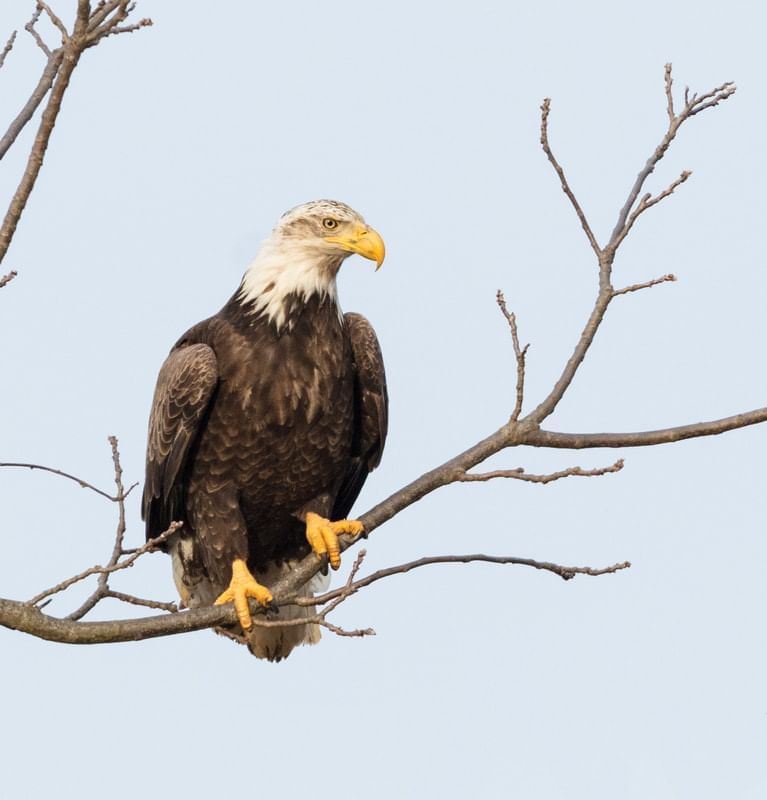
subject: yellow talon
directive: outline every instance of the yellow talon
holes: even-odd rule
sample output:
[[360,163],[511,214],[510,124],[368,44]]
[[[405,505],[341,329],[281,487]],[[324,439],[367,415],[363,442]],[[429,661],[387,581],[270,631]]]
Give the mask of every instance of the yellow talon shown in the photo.
[[217,606],[233,601],[240,624],[244,630],[248,630],[252,625],[252,621],[248,602],[248,598],[252,598],[265,607],[272,602],[273,597],[269,589],[257,582],[248,569],[246,563],[241,559],[234,559],[232,566],[232,577],[229,587],[214,601]]
[[319,556],[327,555],[330,565],[334,570],[339,568],[341,562],[340,555],[340,544],[337,537],[342,534],[350,534],[356,536],[363,532],[363,524],[356,520],[341,520],[333,522],[312,512],[307,512],[306,517],[306,537],[314,553]]

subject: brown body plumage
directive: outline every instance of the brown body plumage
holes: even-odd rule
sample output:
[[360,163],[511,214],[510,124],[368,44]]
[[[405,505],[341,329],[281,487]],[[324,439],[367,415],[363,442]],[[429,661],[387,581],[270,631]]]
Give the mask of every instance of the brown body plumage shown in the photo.
[[[262,292],[281,288],[267,283],[263,290],[246,296],[246,281],[218,314],[196,325],[179,339],[160,371],[149,426],[144,507],[148,538],[158,535],[175,519],[185,524],[168,546],[174,561],[174,578],[185,605],[209,605],[228,586],[233,558],[243,558],[259,583],[271,583],[311,550],[304,531],[307,511],[335,520],[347,516],[367,476],[380,460],[387,427],[387,400],[383,363],[375,334],[364,316],[340,313],[335,298],[334,276],[345,254],[336,255],[320,267],[328,273],[327,289],[286,291],[268,310]],[[255,655],[276,659],[286,656],[296,644],[318,640],[312,625],[286,628],[253,628],[245,635],[234,629],[225,632],[248,643]],[[295,609],[292,614],[305,615],[305,609]]]

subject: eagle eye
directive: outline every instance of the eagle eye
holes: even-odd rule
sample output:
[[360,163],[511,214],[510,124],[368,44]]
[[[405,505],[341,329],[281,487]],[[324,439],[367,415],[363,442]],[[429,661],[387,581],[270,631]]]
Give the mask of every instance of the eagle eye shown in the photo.
[[322,222],[324,228],[328,230],[335,230],[338,226],[338,221],[332,218],[325,218]]

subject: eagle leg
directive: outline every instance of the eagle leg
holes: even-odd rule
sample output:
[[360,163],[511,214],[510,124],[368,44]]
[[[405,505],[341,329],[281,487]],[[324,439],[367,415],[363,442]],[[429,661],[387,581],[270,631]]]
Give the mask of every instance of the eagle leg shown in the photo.
[[215,605],[221,605],[226,603],[233,602],[242,630],[247,630],[253,625],[248,602],[248,598],[253,598],[263,606],[269,606],[272,602],[273,597],[268,588],[258,583],[250,572],[245,562],[241,559],[235,559],[232,564],[232,578],[229,586],[215,601]]
[[362,534],[364,529],[362,523],[357,520],[340,520],[334,522],[312,512],[307,512],[306,517],[306,537],[314,553],[319,556],[327,555],[331,567],[335,570],[339,568],[341,562],[340,555],[340,544],[338,538],[340,534],[350,534],[356,536]]

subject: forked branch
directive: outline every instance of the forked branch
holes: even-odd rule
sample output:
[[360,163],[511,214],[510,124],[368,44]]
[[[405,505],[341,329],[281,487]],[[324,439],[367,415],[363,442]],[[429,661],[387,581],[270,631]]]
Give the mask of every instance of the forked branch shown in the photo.
[[[119,29],[119,23],[125,20],[135,5],[126,1],[99,3],[92,15],[89,0],[79,0],[71,32],[46,2],[38,0],[35,13],[26,28],[46,55],[47,62],[37,86],[0,141],[0,160],[12,145],[44,99],[48,97],[22,178],[11,200],[0,229],[0,263],[4,260],[18,224],[43,164],[51,135],[72,76],[84,51],[113,33],[128,32],[127,28]],[[51,52],[34,28],[42,10],[62,36],[62,46]],[[105,21],[93,29],[88,26],[96,16]],[[133,29],[150,25],[152,20],[141,20]]]
[[549,144],[548,129],[548,121],[551,108],[551,98],[545,98],[540,108],[541,112],[540,142],[545,154],[559,177],[561,188],[569,200],[580,222],[588,241],[597,258],[601,258],[601,249],[583,210],[570,187],[563,169],[555,157]]
[[[143,546],[126,551],[123,546],[125,531],[125,499],[129,492],[124,489],[118,444],[116,437],[109,437],[117,492],[114,497],[63,471],[43,468],[54,474],[76,482],[118,505],[118,522],[111,556],[106,565],[90,567],[38,593],[25,603],[0,599],[0,624],[45,638],[76,643],[90,643],[133,640],[180,633],[230,622],[231,608],[216,606],[217,615],[211,616],[209,608],[178,613],[176,604],[137,596],[113,589],[108,580],[115,573],[132,567],[141,556],[155,551],[181,528],[181,522],[175,522],[159,536],[146,542]],[[265,627],[290,627],[314,622],[337,635],[357,637],[374,634],[371,628],[346,630],[330,622],[327,617],[343,602],[359,590],[385,577],[408,572],[415,568],[432,564],[481,562],[524,566],[553,573],[567,580],[579,574],[597,577],[630,567],[627,562],[601,568],[567,566],[525,558],[479,554],[429,557],[382,570],[356,580],[365,555],[363,549],[357,556],[344,586],[313,599],[295,597],[295,592],[275,596],[277,607],[295,604],[322,608],[309,618],[286,620],[264,618],[261,607],[254,607],[254,624]],[[90,623],[80,621],[101,602],[108,599],[115,599],[129,604],[168,612],[176,617],[173,621],[159,622],[167,617]],[[98,578],[95,589],[79,608],[62,618],[53,618],[40,612],[54,596],[93,576]],[[523,479],[543,483],[570,475],[600,475],[619,470],[623,462],[617,462],[611,467],[587,472],[577,467],[548,476],[514,475]],[[466,480],[485,480],[484,476],[468,476]]]

